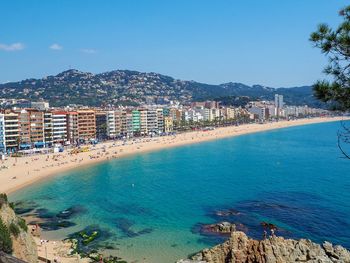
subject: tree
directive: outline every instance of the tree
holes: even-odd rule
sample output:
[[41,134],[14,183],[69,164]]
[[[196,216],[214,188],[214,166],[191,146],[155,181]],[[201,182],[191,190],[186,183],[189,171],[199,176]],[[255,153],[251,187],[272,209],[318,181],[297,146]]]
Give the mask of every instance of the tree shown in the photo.
[[0,251],[2,251],[6,253],[11,254],[12,252],[12,241],[10,235],[10,233],[4,222],[3,222],[1,218],[0,219]]
[[[322,101],[330,104],[333,109],[348,111],[350,110],[350,6],[348,6],[340,10],[339,14],[343,19],[342,23],[335,29],[330,28],[327,24],[320,24],[316,32],[313,32],[310,37],[310,41],[328,57],[329,61],[328,65],[324,69],[325,74],[332,79],[331,81],[327,80],[319,80],[314,86],[314,96]],[[348,144],[350,143],[350,128],[345,125],[345,123],[342,123],[343,130],[338,132],[338,146],[344,156],[350,159],[350,155],[346,153],[346,152],[342,146],[343,143]]]
[[314,87],[315,96],[319,99],[325,102],[332,103],[337,109],[346,110],[350,110],[350,33],[350,5],[339,12],[339,13],[343,18],[343,22],[335,29],[331,29],[328,25],[324,24],[319,25],[317,31],[312,33],[309,40],[329,58],[329,63],[324,70],[325,74],[333,78],[333,81],[323,80],[316,83]]

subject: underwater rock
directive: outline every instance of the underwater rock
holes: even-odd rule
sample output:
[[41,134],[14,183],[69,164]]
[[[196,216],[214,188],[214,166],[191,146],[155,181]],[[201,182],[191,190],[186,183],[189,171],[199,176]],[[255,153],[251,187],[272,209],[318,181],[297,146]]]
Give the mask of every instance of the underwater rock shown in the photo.
[[40,227],[44,230],[48,231],[52,231],[59,230],[59,229],[71,227],[76,225],[77,224],[70,221],[60,220],[52,220],[54,221],[40,222],[38,223]]
[[87,211],[85,207],[78,205],[77,206],[73,206],[67,209],[60,212],[55,216],[62,219],[69,219],[81,214],[85,213]]
[[77,232],[73,233],[68,236],[68,240],[71,240],[75,244],[73,248],[73,253],[78,253],[83,256],[86,256],[91,253],[95,252],[99,249],[104,249],[108,246],[111,246],[106,243],[112,235],[108,230],[102,228],[97,225],[91,225]]

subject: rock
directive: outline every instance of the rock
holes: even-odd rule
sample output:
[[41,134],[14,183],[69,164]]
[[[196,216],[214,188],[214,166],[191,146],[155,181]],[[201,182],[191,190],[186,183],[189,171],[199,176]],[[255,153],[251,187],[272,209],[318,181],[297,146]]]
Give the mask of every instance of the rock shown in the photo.
[[285,239],[282,237],[272,237],[268,239],[259,241],[248,238],[243,232],[237,231],[231,233],[231,238],[222,244],[221,244],[209,249],[205,249],[194,256],[193,256],[191,260],[178,261],[178,263],[195,263],[199,262],[216,263],[271,263],[294,262],[325,263],[350,263],[350,252],[341,246],[333,246],[330,242],[325,242],[322,246],[306,239],[295,240],[291,239]]
[[232,233],[230,232],[235,231],[236,227],[235,224],[232,224],[228,222],[221,222],[219,223],[207,225],[204,225],[203,227],[207,232],[224,233]]

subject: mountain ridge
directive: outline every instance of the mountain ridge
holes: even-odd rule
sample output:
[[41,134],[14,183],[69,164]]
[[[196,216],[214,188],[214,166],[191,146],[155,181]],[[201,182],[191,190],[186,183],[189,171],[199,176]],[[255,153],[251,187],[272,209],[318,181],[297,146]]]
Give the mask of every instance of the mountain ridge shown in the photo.
[[54,106],[63,106],[69,104],[83,104],[89,106],[101,106],[121,104],[122,105],[138,105],[151,102],[156,103],[166,103],[172,100],[177,100],[182,103],[186,104],[192,101],[211,100],[223,101],[224,104],[235,105],[239,105],[246,102],[247,98],[261,100],[273,100],[275,92],[284,96],[287,103],[293,105],[308,105],[314,107],[325,107],[314,98],[311,86],[305,86],[285,88],[274,88],[256,84],[251,86],[241,83],[235,82],[231,82],[220,84],[208,84],[195,81],[182,80],[173,78],[173,77],[153,72],[142,72],[131,70],[114,70],[96,74],[73,69],[69,69],[57,74],[44,77],[40,79],[31,78],[20,81],[0,84],[0,96],[4,98],[26,98],[32,100],[47,100]]

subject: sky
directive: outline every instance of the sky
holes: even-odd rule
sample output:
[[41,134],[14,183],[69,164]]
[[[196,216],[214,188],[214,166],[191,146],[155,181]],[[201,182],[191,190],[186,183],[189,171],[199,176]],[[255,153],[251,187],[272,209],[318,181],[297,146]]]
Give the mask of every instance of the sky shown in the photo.
[[28,78],[41,78],[48,75],[55,75],[70,68],[96,73],[119,69],[125,69],[165,74],[178,79],[191,80],[213,84],[229,82],[241,82],[249,85],[258,84],[274,87],[287,87],[309,85],[323,77],[322,70],[327,62],[326,57],[309,42],[309,35],[316,29],[318,24],[325,22],[334,27],[341,21],[337,11],[350,2],[343,0],[123,0],[0,0],[0,83],[22,80]]

